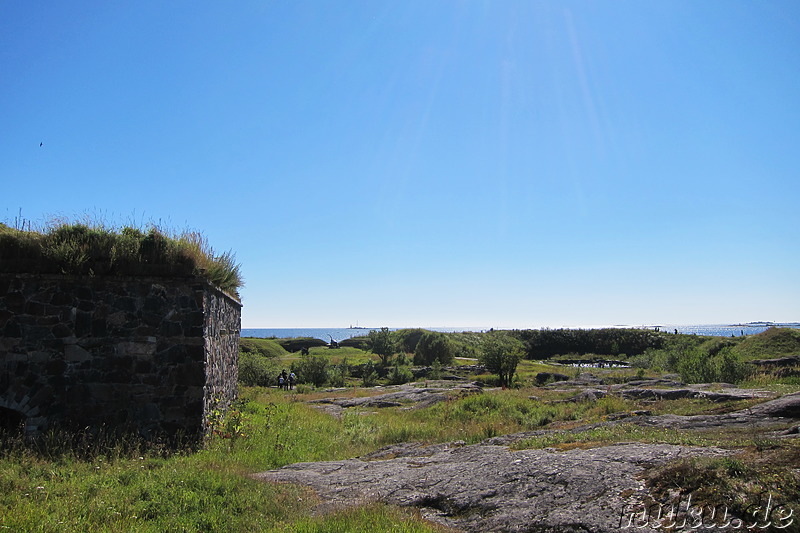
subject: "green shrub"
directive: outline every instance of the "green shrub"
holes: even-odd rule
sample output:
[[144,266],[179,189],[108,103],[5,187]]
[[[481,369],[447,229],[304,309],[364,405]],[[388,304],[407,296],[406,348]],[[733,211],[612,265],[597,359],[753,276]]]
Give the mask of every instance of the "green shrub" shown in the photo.
[[347,385],[346,380],[350,375],[350,369],[346,356],[342,361],[331,368],[329,372],[329,382],[332,387],[344,387]]
[[454,356],[453,346],[447,336],[441,333],[435,332],[425,332],[420,338],[414,353],[414,363],[417,365],[429,365],[436,361],[446,365],[452,363]]
[[362,383],[364,387],[371,387],[376,385],[379,377],[377,371],[376,366],[373,361],[369,361],[363,365],[362,374]]
[[601,329],[559,329],[517,330],[510,333],[523,342],[525,347],[524,351],[526,359],[546,359],[560,354],[573,353],[581,355],[591,353],[603,356],[611,356],[620,357],[623,353],[631,356],[641,354],[648,349],[663,347],[665,340],[671,335],[646,329],[618,328],[603,328]]
[[683,380],[689,383],[721,382],[730,383],[738,383],[750,376],[752,369],[733,352],[730,347],[721,348],[713,356],[701,346],[682,352],[676,366]]
[[298,383],[310,383],[317,387],[324,385],[328,380],[328,367],[329,363],[328,359],[323,356],[317,355],[302,355],[300,360],[292,363],[292,370],[297,376]]
[[244,385],[249,386],[270,386],[277,384],[277,377],[280,372],[277,363],[256,353],[242,352],[239,355],[239,382]]
[[388,376],[389,382],[396,385],[407,383],[413,381],[414,377],[412,372],[410,366],[396,363],[393,367]]
[[423,335],[428,332],[428,330],[417,328],[408,328],[404,329],[396,330],[393,334],[401,351],[408,353],[414,353],[419,342]]
[[493,332],[484,337],[479,358],[480,362],[491,372],[498,375],[500,385],[506,387],[511,385],[515,374],[517,365],[522,358],[522,346],[520,342],[513,337],[503,332]]
[[394,336],[387,327],[383,327],[379,330],[374,330],[369,332],[367,339],[367,344],[369,351],[380,357],[381,364],[384,368],[390,365],[392,356],[397,352],[397,345]]
[[429,375],[428,373],[428,378],[432,380],[438,380],[442,378],[443,372],[443,367],[441,363],[437,360],[431,364],[431,369]]

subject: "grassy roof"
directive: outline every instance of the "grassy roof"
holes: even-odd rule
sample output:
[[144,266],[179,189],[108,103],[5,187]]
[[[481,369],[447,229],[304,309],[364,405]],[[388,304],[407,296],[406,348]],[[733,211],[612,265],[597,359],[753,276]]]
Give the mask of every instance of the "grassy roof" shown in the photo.
[[203,236],[195,232],[186,232],[179,235],[169,235],[159,228],[151,227],[144,231],[134,227],[108,228],[99,224],[91,224],[58,222],[51,224],[42,230],[19,229],[0,223],[0,272],[93,275],[179,277],[200,276],[227,293],[238,298],[238,290],[243,284],[240,268],[231,252],[216,255]]

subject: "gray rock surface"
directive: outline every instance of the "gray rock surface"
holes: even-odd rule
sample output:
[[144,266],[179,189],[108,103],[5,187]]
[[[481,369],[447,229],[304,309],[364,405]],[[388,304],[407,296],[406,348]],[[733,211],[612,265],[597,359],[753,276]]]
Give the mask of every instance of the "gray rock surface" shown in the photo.
[[[634,424],[642,426],[689,430],[712,430],[728,428],[780,428],[800,418],[800,392],[786,395],[742,410],[729,413],[712,415],[693,415],[689,416],[668,414],[662,415],[651,415],[639,412],[613,414],[608,416],[608,421],[580,426],[564,431],[580,432],[599,427],[616,425],[621,423]],[[545,435],[554,430],[541,429],[493,437],[485,442],[497,445],[508,445],[527,438]]]
[[[624,385],[615,385],[604,388],[588,387],[572,397],[564,401],[572,402],[581,401],[593,401],[611,394],[631,399],[656,400],[673,400],[689,398],[706,399],[717,402],[764,398],[772,397],[773,393],[752,389],[740,389],[732,386],[715,390],[710,390],[703,384],[679,388],[655,388],[633,387],[629,383]],[[565,385],[564,381],[558,385]]]
[[647,490],[639,476],[645,468],[688,456],[717,456],[729,453],[721,449],[645,444],[627,444],[584,450],[577,449],[564,452],[549,450],[530,450],[510,451],[507,447],[483,444],[465,446],[461,443],[433,446],[397,445],[359,459],[311,463],[300,463],[254,475],[258,480],[296,483],[312,487],[324,502],[325,508],[379,501],[392,504],[419,508],[425,518],[468,532],[504,531],[513,532],[619,532],[621,518],[647,496]]
[[441,386],[435,387],[420,387],[415,384],[407,384],[393,387],[390,392],[369,396],[350,398],[328,398],[312,401],[311,404],[331,404],[342,408],[359,407],[377,408],[394,407],[405,405],[413,405],[417,407],[425,407],[446,400],[454,393],[461,395],[482,392],[481,388],[470,382],[435,382]]
[[789,356],[777,358],[753,360],[749,361],[749,363],[757,366],[776,367],[782,367],[789,366],[800,365],[800,355],[793,356]]

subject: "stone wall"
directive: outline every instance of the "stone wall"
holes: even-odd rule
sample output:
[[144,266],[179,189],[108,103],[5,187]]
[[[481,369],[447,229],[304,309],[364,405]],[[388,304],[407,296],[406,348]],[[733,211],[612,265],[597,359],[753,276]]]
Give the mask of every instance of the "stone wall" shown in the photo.
[[203,281],[195,278],[128,278],[1,274],[0,279],[0,406],[25,417],[25,432],[33,435],[53,426],[129,429],[148,437],[181,435],[201,436],[211,407],[226,407],[236,396],[241,304]]

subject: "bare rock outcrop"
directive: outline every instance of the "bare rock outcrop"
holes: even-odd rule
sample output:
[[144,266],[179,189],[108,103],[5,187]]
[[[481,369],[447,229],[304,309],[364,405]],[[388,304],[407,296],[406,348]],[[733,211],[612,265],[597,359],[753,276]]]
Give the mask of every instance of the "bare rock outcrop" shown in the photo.
[[766,395],[761,391],[738,389],[729,389],[717,391],[712,391],[693,388],[672,388],[668,389],[652,388],[613,388],[608,390],[588,388],[567,401],[595,400],[610,394],[615,394],[628,399],[661,400],[673,400],[689,398],[705,399],[716,402],[762,398]]
[[421,387],[416,384],[407,384],[393,387],[390,392],[369,396],[350,398],[326,398],[309,402],[313,404],[328,404],[337,406],[342,408],[359,407],[376,408],[395,407],[406,405],[417,407],[425,407],[448,399],[453,393],[460,394],[469,394],[483,391],[480,387],[471,382],[462,382],[460,383],[450,383],[436,387]]
[[[653,427],[688,430],[714,430],[728,428],[781,428],[800,418],[800,391],[773,399],[746,409],[722,414],[700,415],[676,415],[672,414],[652,415],[646,411],[639,411],[627,413],[615,413],[608,416],[606,421],[579,426],[565,431],[577,433],[599,427],[616,425],[622,423]],[[541,429],[493,437],[484,442],[499,445],[508,445],[521,440],[548,434],[554,430]],[[788,436],[795,435],[792,431],[784,433]]]
[[647,444],[625,444],[584,450],[576,449],[564,452],[549,450],[510,450],[504,446],[481,444],[466,446],[461,443],[430,446],[398,445],[358,459],[312,463],[300,463],[254,475],[258,480],[297,483],[314,488],[327,508],[376,501],[419,508],[425,518],[468,532],[502,531],[517,532],[592,532],[601,533],[618,531],[628,512],[649,495],[639,475],[646,468],[684,457],[725,455],[729,452],[719,449]]

